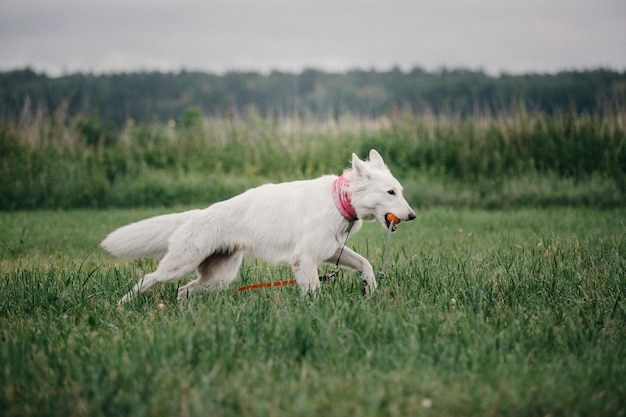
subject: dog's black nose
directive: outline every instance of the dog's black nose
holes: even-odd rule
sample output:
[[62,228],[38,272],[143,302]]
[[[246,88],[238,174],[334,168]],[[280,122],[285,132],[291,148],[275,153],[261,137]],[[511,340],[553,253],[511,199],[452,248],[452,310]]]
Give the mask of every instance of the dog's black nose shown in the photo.
[[414,220],[416,217],[417,216],[413,213],[410,213],[408,217],[408,221]]

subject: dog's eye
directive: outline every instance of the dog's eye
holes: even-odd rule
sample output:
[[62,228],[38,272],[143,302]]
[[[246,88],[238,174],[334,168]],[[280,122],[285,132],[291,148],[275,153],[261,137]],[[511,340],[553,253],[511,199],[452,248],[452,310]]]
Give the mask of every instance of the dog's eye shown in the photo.
[[396,194],[395,191],[396,190],[391,189],[393,190],[389,190],[387,191],[389,195],[393,195],[392,196]]

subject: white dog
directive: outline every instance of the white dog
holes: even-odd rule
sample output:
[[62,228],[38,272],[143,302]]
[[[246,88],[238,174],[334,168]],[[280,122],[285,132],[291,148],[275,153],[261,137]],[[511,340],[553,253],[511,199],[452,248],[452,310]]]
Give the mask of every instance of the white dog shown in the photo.
[[164,256],[155,271],[146,275],[119,303],[124,303],[158,283],[179,280],[195,270],[198,278],[179,289],[178,296],[179,302],[198,292],[221,288],[234,280],[245,254],[249,253],[273,263],[283,263],[291,266],[297,283],[303,292],[314,290],[320,285],[317,269],[322,262],[335,263],[339,256],[339,265],[359,271],[368,291],[376,290],[377,285],[372,266],[366,259],[347,247],[342,248],[352,225],[352,233],[359,231],[363,220],[377,220],[386,228],[394,217],[396,222],[413,220],[416,216],[403,196],[401,184],[394,178],[377,151],[371,149],[368,162],[352,154],[352,169],[346,169],[341,177],[327,175],[316,179],[264,185],[247,191],[228,200],[216,203],[203,210],[193,210],[154,217],[119,228],[106,237],[101,246],[113,255],[129,258]]

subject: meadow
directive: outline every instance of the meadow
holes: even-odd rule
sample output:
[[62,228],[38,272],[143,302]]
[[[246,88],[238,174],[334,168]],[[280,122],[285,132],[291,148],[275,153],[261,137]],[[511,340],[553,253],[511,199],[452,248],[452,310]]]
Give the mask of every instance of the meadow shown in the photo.
[[[387,274],[374,295],[363,297],[358,275],[346,270],[312,296],[302,296],[295,286],[232,294],[240,284],[290,278],[289,269],[246,259],[236,286],[177,305],[175,284],[158,286],[121,310],[115,304],[139,276],[154,268],[154,260],[124,261],[110,257],[98,248],[99,241],[115,227],[144,217],[187,207],[132,209],[0,212],[0,412],[3,416],[196,415],[247,416],[308,416],[331,415],[374,416],[432,415],[441,416],[605,416],[626,415],[626,209],[620,208],[559,207],[494,210],[459,208],[422,208],[413,223],[402,223],[393,237]],[[368,223],[348,244],[371,260],[376,271],[381,266],[386,234],[379,224]]]
[[320,121],[297,117],[281,120],[262,117],[252,110],[243,117],[205,118],[198,109],[190,108],[178,119],[166,124],[135,125],[131,119],[122,132],[114,131],[95,115],[76,118],[68,124],[55,118],[41,118],[27,126],[0,121],[0,210],[76,208],[145,207],[180,205],[203,205],[226,198],[261,183],[310,178],[329,173],[339,174],[349,163],[353,151],[363,159],[373,147],[381,153],[396,176],[402,179],[407,200],[420,207],[442,206],[482,208],[541,207],[570,205],[607,208],[626,206],[626,131],[623,112],[593,115],[579,115],[569,112],[551,116],[520,110],[513,114],[467,118],[429,115],[415,116],[400,111],[378,119],[350,116]]
[[[141,125],[129,120],[122,132],[112,130],[94,114],[67,121],[56,114],[35,117],[30,125],[0,121],[0,416],[199,415],[242,416],[308,416],[331,415],[374,416],[434,415],[439,416],[626,416],[626,134],[624,114],[529,113],[520,107],[515,113],[465,118],[392,112],[375,120],[348,116],[321,121],[298,117],[282,120],[261,117],[253,111],[234,117],[208,118],[192,107],[174,121]],[[160,285],[121,310],[116,302],[144,274],[155,268],[155,260],[125,261],[108,256],[97,246],[107,233],[121,225],[153,215],[207,205],[264,182],[309,178],[328,173],[340,174],[354,151],[363,158],[372,147],[380,152],[404,186],[406,199],[416,208],[417,220],[401,224],[393,237],[386,279],[380,279],[377,293],[362,297],[360,278],[346,270],[312,296],[302,296],[294,286],[233,294],[238,285],[292,278],[289,269],[246,258],[234,287],[177,305],[177,284]],[[387,233],[377,224],[368,224],[347,243],[380,269]]]

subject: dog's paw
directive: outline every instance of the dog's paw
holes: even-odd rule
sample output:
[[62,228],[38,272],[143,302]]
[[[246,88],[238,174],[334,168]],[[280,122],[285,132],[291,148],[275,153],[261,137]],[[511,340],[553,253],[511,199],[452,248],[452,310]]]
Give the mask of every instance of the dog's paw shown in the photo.
[[371,295],[377,288],[377,282],[374,280],[369,281],[364,280],[364,286],[362,291],[363,295]]
[[184,288],[186,287],[182,287],[178,289],[178,291],[177,300],[179,304],[182,304],[188,301],[190,295],[188,289]]

